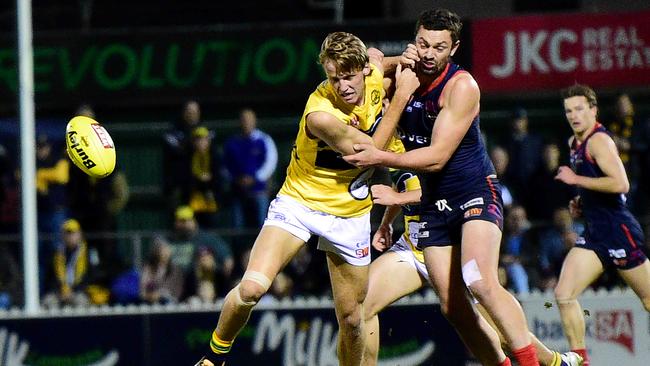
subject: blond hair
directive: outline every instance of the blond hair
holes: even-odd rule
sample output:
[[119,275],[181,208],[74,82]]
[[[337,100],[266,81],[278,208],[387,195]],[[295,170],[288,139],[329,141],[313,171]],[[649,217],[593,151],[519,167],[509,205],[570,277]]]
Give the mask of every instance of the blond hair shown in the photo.
[[323,66],[328,60],[334,63],[338,73],[345,72],[354,72],[362,70],[365,67],[369,60],[366,46],[360,39],[351,33],[343,32],[332,32],[326,37],[321,46],[321,50],[319,56],[319,61]]

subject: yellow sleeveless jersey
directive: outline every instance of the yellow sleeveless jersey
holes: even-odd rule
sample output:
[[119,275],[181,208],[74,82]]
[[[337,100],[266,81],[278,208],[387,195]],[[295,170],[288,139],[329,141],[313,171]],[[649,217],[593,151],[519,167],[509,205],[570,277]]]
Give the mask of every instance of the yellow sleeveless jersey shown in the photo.
[[[372,169],[359,169],[345,162],[340,155],[320,139],[308,137],[306,130],[306,116],[313,112],[326,112],[338,118],[341,122],[349,125],[353,123],[361,131],[370,134],[374,131],[382,110],[382,100],[385,95],[382,83],[384,75],[372,64],[371,71],[365,78],[365,87],[364,104],[360,106],[346,104],[327,81],[322,82],[310,96],[300,121],[298,134],[292,150],[291,160],[287,169],[286,178],[282,187],[278,194],[290,197],[311,209],[342,217],[356,217],[368,213],[372,206],[367,181],[372,174]],[[394,151],[403,147],[398,139],[393,138],[388,148]]]
[[[420,225],[419,204],[410,204],[408,205],[402,205],[402,211],[404,218],[404,231],[403,236],[406,241],[413,252],[414,256],[419,262],[424,263],[424,259],[423,252],[417,248],[417,241]],[[395,188],[396,188],[399,193],[422,189],[421,188],[420,182],[416,174],[407,171],[399,170],[391,170],[391,179]]]

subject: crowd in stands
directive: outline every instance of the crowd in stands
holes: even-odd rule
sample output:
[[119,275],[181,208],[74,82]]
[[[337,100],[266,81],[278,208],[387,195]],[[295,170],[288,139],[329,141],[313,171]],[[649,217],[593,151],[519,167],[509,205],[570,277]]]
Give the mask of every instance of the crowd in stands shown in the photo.
[[[173,225],[167,230],[154,235],[145,247],[142,266],[135,266],[130,254],[121,253],[114,235],[102,235],[118,231],[117,218],[129,201],[129,187],[126,176],[118,164],[114,173],[105,179],[90,178],[70,164],[63,149],[44,134],[38,136],[36,148],[37,163],[36,182],[38,211],[40,292],[43,306],[147,303],[152,304],[212,302],[226,294],[243,274],[252,245],[244,234],[225,241],[219,229],[257,230],[263,223],[274,188],[272,177],[278,162],[278,152],[272,137],[257,128],[257,115],[252,109],[243,109],[240,114],[240,131],[217,145],[214,132],[203,123],[199,102],[192,100],[184,104],[181,116],[163,136],[160,146],[163,152],[164,200]],[[503,185],[505,217],[500,263],[502,281],[514,293],[525,293],[534,289],[549,290],[555,286],[563,259],[582,230],[581,222],[572,218],[567,208],[574,191],[554,178],[567,153],[566,136],[543,137],[530,130],[526,109],[518,108],[513,111],[510,133],[501,141],[486,138],[498,176]],[[605,124],[610,128],[628,171],[632,188],[628,196],[628,203],[647,230],[650,200],[650,151],[650,121],[636,117],[631,99],[625,93],[617,99],[615,120]],[[324,255],[309,244],[302,249],[278,277],[262,302],[271,302],[299,295],[329,295]],[[19,174],[8,150],[0,144],[0,236],[18,232]],[[22,305],[22,275],[19,249],[0,241],[0,310]],[[92,107],[82,105],[76,113],[94,118]],[[605,276],[597,286],[617,286]]]

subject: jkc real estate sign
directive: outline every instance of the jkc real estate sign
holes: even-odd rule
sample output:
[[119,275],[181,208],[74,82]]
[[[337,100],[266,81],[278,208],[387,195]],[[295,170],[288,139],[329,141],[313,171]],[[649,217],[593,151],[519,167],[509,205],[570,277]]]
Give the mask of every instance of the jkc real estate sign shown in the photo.
[[546,90],[567,86],[576,82],[598,87],[623,87],[647,85],[650,80],[650,12],[643,12],[616,14],[580,14],[545,16],[533,16],[478,20],[472,23],[473,63],[473,73],[482,89],[489,92],[512,92],[535,89]]

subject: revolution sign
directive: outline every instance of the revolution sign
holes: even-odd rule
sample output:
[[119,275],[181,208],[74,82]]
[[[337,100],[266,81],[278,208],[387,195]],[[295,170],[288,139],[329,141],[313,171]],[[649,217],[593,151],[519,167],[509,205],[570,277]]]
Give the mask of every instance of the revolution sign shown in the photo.
[[516,92],[534,89],[549,90],[560,88],[577,82],[596,87],[627,87],[647,85],[650,81],[650,11],[622,14],[581,14],[533,16],[477,20],[472,24],[473,64],[473,73],[482,89],[489,92]]
[[[82,101],[97,105],[148,105],[182,101],[191,96],[201,96],[201,100],[216,102],[250,101],[281,102],[302,101],[325,77],[318,60],[321,42],[329,31],[340,30],[333,26],[303,25],[289,28],[276,27],[269,29],[204,29],[191,31],[186,29],[101,31],[82,33],[74,32],[64,33],[36,34],[34,40],[34,72],[36,100],[39,106],[76,105]],[[406,23],[379,24],[363,24],[345,27],[344,30],[357,34],[369,45],[378,46],[396,53],[401,53],[411,36],[411,25]],[[13,102],[18,88],[17,59],[14,47],[0,37],[0,106]]]

